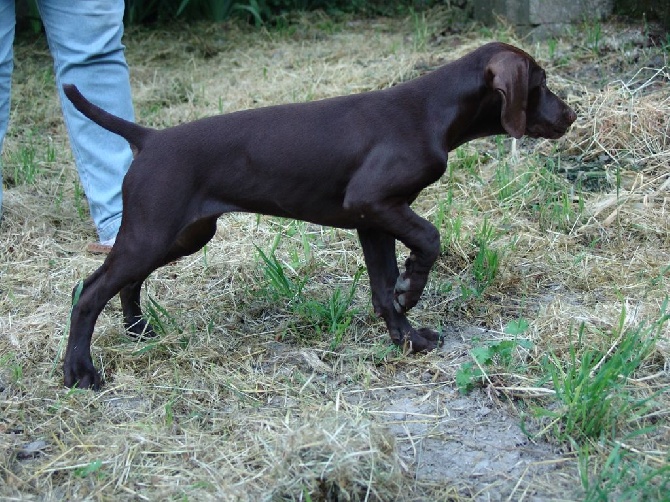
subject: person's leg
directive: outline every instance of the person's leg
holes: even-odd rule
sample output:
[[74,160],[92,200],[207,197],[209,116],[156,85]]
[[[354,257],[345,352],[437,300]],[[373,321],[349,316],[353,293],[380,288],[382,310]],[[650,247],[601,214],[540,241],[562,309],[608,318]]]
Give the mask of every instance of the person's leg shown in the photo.
[[[13,67],[13,45],[15,30],[15,0],[0,0],[0,155],[9,120],[10,106],[11,79]],[[2,214],[2,200],[3,196],[2,185],[2,162],[0,157],[0,218]]]
[[61,0],[38,0],[38,5],[54,62],[56,82],[77,168],[101,242],[113,240],[119,228],[122,208],[121,191],[122,180],[132,159],[130,147],[124,139],[103,129],[76,111],[63,93],[62,83],[74,83],[86,97],[99,106],[112,113],[127,120],[134,120],[128,68],[122,43],[124,0],[81,0],[65,2]]

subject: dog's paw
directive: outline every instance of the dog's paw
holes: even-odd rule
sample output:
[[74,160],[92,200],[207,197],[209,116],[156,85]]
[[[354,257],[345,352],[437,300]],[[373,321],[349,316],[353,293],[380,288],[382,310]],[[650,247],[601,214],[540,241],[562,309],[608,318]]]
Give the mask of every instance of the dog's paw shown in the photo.
[[407,273],[403,273],[398,278],[394,290],[394,296],[393,301],[394,307],[398,313],[403,314],[415,306],[419,301],[423,288],[417,289],[412,286],[415,280],[407,276]]
[[150,339],[156,337],[157,335],[152,325],[143,318],[139,317],[132,322],[124,321],[125,327],[128,334],[141,340],[146,339]]
[[64,383],[66,387],[74,388],[99,390],[102,384],[102,380],[100,374],[95,368],[90,357],[82,361],[70,361],[66,359],[64,366]]
[[417,330],[413,330],[405,336],[404,347],[406,353],[415,353],[431,351],[437,348],[443,344],[443,335],[435,331],[428,328],[421,328]]
[[410,328],[409,330],[401,332],[398,330],[390,330],[391,339],[394,344],[402,348],[405,354],[425,352],[431,351],[443,345],[444,335],[428,328],[422,328],[418,329]]

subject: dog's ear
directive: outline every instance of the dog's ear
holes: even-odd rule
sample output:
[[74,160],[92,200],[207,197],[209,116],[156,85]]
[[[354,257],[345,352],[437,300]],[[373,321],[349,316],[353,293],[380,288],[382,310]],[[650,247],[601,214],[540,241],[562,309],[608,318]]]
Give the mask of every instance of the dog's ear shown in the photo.
[[504,129],[513,137],[518,139],[525,133],[526,125],[526,115],[528,95],[529,60],[522,55],[509,51],[504,51],[493,56],[489,62],[486,71],[486,78],[490,86],[501,94],[502,100],[501,122]]

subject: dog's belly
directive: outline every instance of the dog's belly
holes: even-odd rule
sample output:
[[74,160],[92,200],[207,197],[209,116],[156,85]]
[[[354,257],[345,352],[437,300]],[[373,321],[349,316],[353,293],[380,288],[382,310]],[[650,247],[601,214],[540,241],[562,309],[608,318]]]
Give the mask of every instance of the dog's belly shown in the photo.
[[340,206],[322,203],[317,207],[304,208],[288,207],[267,202],[261,205],[257,205],[253,207],[240,207],[232,210],[236,211],[253,213],[305,221],[321,225],[343,228],[356,228],[364,222],[365,216],[361,214],[357,215],[350,211],[346,211],[341,205]]

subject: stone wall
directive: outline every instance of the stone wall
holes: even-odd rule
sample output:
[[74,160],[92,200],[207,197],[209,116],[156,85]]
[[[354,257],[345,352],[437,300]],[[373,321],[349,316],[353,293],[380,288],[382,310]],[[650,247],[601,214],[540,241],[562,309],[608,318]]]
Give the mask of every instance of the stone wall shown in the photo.
[[522,35],[530,35],[535,38],[543,38],[548,36],[564,34],[570,24],[601,19],[611,14],[613,10],[614,0],[472,0],[474,18],[485,24],[494,24],[499,16],[514,27]]

